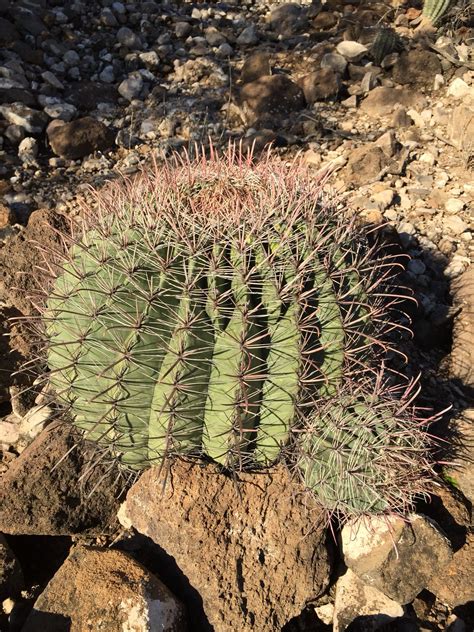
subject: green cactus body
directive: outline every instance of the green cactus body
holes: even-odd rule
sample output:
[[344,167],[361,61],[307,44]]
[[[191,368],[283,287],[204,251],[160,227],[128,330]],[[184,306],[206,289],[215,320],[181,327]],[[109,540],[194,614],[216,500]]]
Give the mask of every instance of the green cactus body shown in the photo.
[[422,15],[426,18],[430,20],[432,24],[436,24],[439,20],[445,13],[451,4],[451,0],[424,0],[423,7]]

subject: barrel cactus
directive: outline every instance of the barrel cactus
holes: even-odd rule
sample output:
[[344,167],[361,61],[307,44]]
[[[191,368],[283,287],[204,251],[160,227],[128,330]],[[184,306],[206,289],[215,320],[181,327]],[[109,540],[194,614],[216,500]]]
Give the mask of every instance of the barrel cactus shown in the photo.
[[[354,397],[346,393],[348,384],[373,383],[385,344],[385,333],[394,327],[390,316],[399,299],[387,289],[394,265],[390,258],[376,258],[365,237],[323,193],[320,182],[296,165],[288,167],[270,156],[256,164],[231,149],[226,156],[169,162],[127,183],[110,185],[97,194],[97,205],[86,213],[71,237],[67,255],[58,261],[58,272],[50,287],[43,318],[46,336],[50,385],[69,410],[74,425],[131,470],[140,470],[173,455],[205,455],[229,468],[264,467],[283,457],[293,462],[292,449],[307,455],[319,450],[316,443],[308,450],[308,437],[316,433],[335,441],[335,435],[314,422],[318,413],[334,405],[352,415]],[[389,411],[379,418],[380,443],[391,444],[394,423]],[[317,487],[304,457],[296,457],[311,489]],[[371,410],[373,402],[363,401],[359,418]],[[363,505],[369,510],[383,509],[369,498]]]
[[434,25],[438,22],[445,13],[451,4],[451,0],[424,0],[423,5],[422,16]]

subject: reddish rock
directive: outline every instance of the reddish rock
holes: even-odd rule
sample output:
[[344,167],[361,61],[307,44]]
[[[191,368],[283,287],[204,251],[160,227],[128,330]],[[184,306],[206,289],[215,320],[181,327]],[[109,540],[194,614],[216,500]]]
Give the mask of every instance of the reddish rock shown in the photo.
[[310,73],[299,79],[298,84],[303,90],[306,101],[308,105],[312,105],[316,101],[322,100],[337,96],[341,85],[341,78],[338,73],[329,68],[324,68]]
[[452,608],[466,604],[474,601],[474,532],[468,531],[466,541],[463,547],[454,553],[452,560],[439,573],[433,573],[428,588],[433,593],[438,597],[438,599]]
[[401,54],[399,58],[392,68],[392,76],[395,82],[402,84],[425,85],[431,87],[433,86],[434,78],[436,74],[442,74],[442,68],[437,55],[433,52],[422,49],[412,49]]
[[10,208],[1,203],[0,204],[0,229],[10,226],[15,223],[16,219],[15,214]]
[[305,494],[283,466],[261,474],[237,474],[234,478],[223,475],[217,466],[178,462],[161,471],[159,467],[147,470],[130,490],[118,516],[124,525],[132,525],[140,532],[149,537],[175,559],[179,567],[202,597],[205,613],[216,632],[226,632],[230,630],[270,632],[280,629],[291,618],[301,613],[306,603],[323,592],[328,584],[330,569],[323,515],[313,500]]
[[182,632],[186,630],[184,608],[162,582],[126,553],[114,550],[104,550],[87,547],[79,547],[74,549],[37,600],[21,632],[36,632],[40,630],[53,630],[57,632],[84,632],[88,630],[110,632],[139,630],[145,632]]
[[268,116],[283,115],[287,115],[294,111],[298,111],[305,107],[305,98],[302,89],[286,75],[274,75],[270,76],[264,76],[255,81],[249,82],[242,87],[240,95],[240,100],[245,110],[251,119]]
[[73,160],[81,158],[90,154],[96,151],[104,151],[111,148],[114,143],[114,135],[113,131],[101,122],[91,117],[84,117],[68,123],[61,124],[48,127],[47,133],[49,142],[54,153],[63,158]]

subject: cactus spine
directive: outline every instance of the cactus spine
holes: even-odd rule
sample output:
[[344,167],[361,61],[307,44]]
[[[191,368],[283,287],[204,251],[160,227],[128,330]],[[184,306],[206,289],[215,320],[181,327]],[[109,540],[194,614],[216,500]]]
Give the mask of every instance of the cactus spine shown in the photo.
[[[393,329],[390,314],[398,299],[388,293],[386,284],[393,266],[389,259],[377,259],[361,233],[323,196],[319,183],[294,164],[290,169],[270,156],[257,165],[229,150],[227,157],[170,162],[126,184],[112,185],[98,195],[98,204],[72,236],[68,254],[59,262],[59,273],[52,282],[44,315],[50,383],[86,437],[107,449],[128,468],[136,471],[176,454],[204,454],[227,467],[265,466],[295,449],[306,484],[315,491],[329,467],[337,478],[356,458],[373,476],[366,475],[367,485],[386,476],[386,466],[370,461],[369,450],[392,446],[393,427],[400,427],[390,408],[373,422],[372,404],[350,385],[363,383],[366,395],[377,371],[385,330]],[[355,427],[377,427],[380,437],[362,450],[359,446],[371,433],[360,429],[361,442],[351,439],[353,431],[337,426],[340,417],[353,419]],[[345,437],[345,452],[355,452],[335,468],[320,446],[338,443],[341,432]],[[372,495],[355,493],[352,510],[384,510],[389,502],[373,502]],[[332,507],[341,490],[325,483],[320,494],[326,506]],[[341,508],[352,506],[346,490]]]
[[439,20],[445,13],[451,4],[451,0],[424,0],[423,7],[422,16],[430,20],[433,25],[437,23]]

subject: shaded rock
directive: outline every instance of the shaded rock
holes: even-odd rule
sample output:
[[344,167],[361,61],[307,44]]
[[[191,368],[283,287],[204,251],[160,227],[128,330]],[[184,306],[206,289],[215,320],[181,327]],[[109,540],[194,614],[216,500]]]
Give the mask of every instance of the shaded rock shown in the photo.
[[306,75],[297,82],[303,90],[306,101],[308,105],[312,105],[314,102],[337,96],[341,85],[341,79],[338,73],[329,68],[323,68]]
[[132,50],[135,49],[142,49],[142,43],[140,37],[136,34],[129,28],[123,25],[117,32],[117,39],[119,43],[128,48]]
[[19,39],[19,34],[14,25],[8,20],[0,16],[0,47],[9,48],[15,41]]
[[120,519],[125,526],[133,525],[137,530],[150,538],[176,559],[177,564],[202,597],[205,613],[217,632],[229,630],[271,632],[282,627],[287,621],[301,612],[306,602],[320,594],[328,584],[330,568],[323,517],[320,510],[310,497],[300,494],[302,490],[282,465],[264,474],[237,474],[235,480],[222,474],[217,466],[176,461],[167,472],[154,468],[147,470],[129,492],[120,512]]
[[8,123],[20,126],[27,132],[31,134],[40,134],[46,126],[48,120],[46,115],[42,112],[33,109],[20,102],[16,102],[0,106],[0,113]]
[[347,164],[343,171],[343,177],[347,183],[351,183],[355,186],[361,186],[377,180],[385,168],[390,164],[391,160],[386,154],[381,147],[371,144],[367,144],[352,150]]
[[456,452],[450,460],[450,465],[444,468],[444,472],[468,500],[474,504],[474,408],[469,408],[461,413],[457,419],[453,422],[454,429],[453,430],[456,437]]
[[429,86],[433,85],[435,75],[442,73],[442,68],[437,55],[433,52],[422,49],[411,49],[410,51],[406,51],[401,54],[392,69],[392,77],[397,83],[404,84],[417,84]]
[[287,145],[287,140],[283,137],[271,130],[263,129],[251,134],[242,139],[242,152],[252,152],[254,156],[260,154],[263,150],[268,149],[270,145],[274,147],[282,147]]
[[62,158],[74,160],[88,155],[96,151],[104,151],[111,148],[114,143],[115,135],[111,129],[101,122],[91,117],[84,117],[74,121],[53,127],[49,126],[47,132],[49,142],[54,153]]
[[288,77],[285,75],[274,75],[270,76],[264,76],[255,81],[249,82],[242,87],[240,94],[240,100],[250,117],[256,117],[268,115],[286,115],[292,112],[297,111],[305,107],[305,98],[302,89]]
[[474,107],[462,104],[454,108],[450,117],[447,130],[449,140],[459,150],[467,152],[468,156],[474,154]]
[[369,520],[345,525],[341,534],[345,564],[367,584],[376,588],[395,601],[401,604],[408,603],[429,584],[433,575],[442,572],[443,568],[451,561],[452,551],[449,541],[439,530],[436,523],[421,515],[412,515],[409,523],[397,516],[373,517]]
[[24,580],[22,570],[19,563],[4,537],[0,532],[0,602],[8,597],[13,597],[20,593],[24,585]]
[[14,103],[16,102],[21,103],[29,107],[34,107],[37,103],[36,99],[32,93],[22,88],[13,87],[9,88],[0,88],[0,103],[6,104],[9,103]]
[[340,73],[342,75],[345,71],[347,67],[348,63],[344,56],[337,53],[327,53],[322,57],[321,62],[321,68],[329,68],[336,72]]
[[387,116],[401,107],[408,108],[422,108],[425,104],[425,100],[423,96],[411,91],[406,88],[393,88],[381,86],[373,89],[363,101],[360,106],[361,110],[372,116]]
[[96,109],[97,105],[104,102],[111,103],[115,103],[118,97],[117,89],[115,87],[105,83],[84,81],[72,85],[66,89],[64,98],[78,109],[82,111],[90,111]]
[[[29,535],[69,535],[83,532],[100,534],[116,528],[115,515],[118,506],[115,496],[118,492],[112,473],[107,476],[111,464],[90,465],[95,456],[92,446],[72,447],[78,443],[78,438],[71,428],[63,424],[53,423],[36,438],[12,463],[3,477],[0,492],[0,531],[8,534]],[[90,494],[97,484],[97,489]]]
[[142,632],[181,632],[186,630],[184,608],[161,581],[125,552],[107,549],[103,550],[90,547],[77,547],[71,553],[37,600],[21,632],[36,632],[40,630],[51,630],[53,621],[55,632],[82,632],[86,630],[98,630],[110,632],[138,630]]
[[259,38],[257,30],[254,25],[250,25],[242,30],[238,37],[236,41],[238,45],[243,46],[247,46],[254,45],[258,42]]
[[307,14],[304,8],[299,3],[286,3],[272,7],[267,18],[270,25],[273,30],[282,35],[289,37],[295,35],[307,26]]
[[255,81],[261,77],[271,75],[270,54],[260,51],[246,58],[243,65],[241,73],[241,79],[242,83],[249,83]]
[[430,591],[436,595],[438,599],[452,608],[466,604],[474,601],[474,532],[468,532],[466,542],[462,548],[455,552],[451,561],[443,568],[441,573],[433,573],[431,580],[427,587]]
[[353,622],[361,617],[368,617],[362,628],[366,632],[379,629],[395,619],[404,616],[403,607],[372,586],[366,584],[349,568],[344,575],[340,577],[336,585],[333,627],[333,632],[343,632]]

